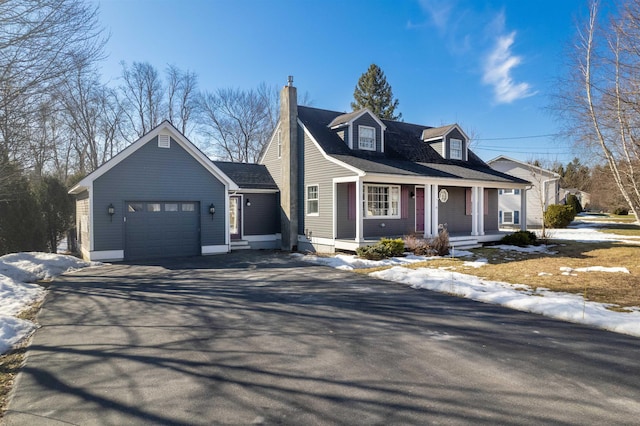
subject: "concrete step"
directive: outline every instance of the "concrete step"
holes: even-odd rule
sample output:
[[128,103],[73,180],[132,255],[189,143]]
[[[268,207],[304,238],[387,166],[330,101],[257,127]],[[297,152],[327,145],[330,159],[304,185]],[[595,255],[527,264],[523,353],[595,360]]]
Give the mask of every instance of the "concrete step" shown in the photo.
[[235,240],[231,242],[230,246],[231,250],[231,251],[244,250],[250,250],[251,248],[248,241],[244,240]]

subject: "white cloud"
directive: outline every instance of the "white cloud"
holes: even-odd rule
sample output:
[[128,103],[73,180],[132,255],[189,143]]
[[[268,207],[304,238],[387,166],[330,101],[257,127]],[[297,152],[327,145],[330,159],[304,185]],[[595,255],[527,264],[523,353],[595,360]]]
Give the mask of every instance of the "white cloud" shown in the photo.
[[483,83],[493,86],[494,92],[494,98],[497,103],[510,103],[516,100],[528,97],[535,94],[530,85],[525,82],[516,83],[511,76],[512,70],[521,63],[522,59],[512,53],[511,48],[515,39],[516,32],[514,31],[509,34],[498,36],[494,47],[485,59],[484,66]]
[[445,0],[421,0],[420,4],[423,10],[428,13],[433,24],[440,30],[445,30],[450,19],[451,14],[456,2]]

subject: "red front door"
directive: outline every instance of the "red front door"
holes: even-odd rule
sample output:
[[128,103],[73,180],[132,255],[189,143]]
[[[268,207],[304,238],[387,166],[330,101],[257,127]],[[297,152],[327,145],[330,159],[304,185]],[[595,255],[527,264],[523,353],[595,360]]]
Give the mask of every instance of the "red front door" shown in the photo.
[[424,232],[425,205],[424,194],[424,188],[416,188],[415,195],[415,202],[416,208],[415,206],[416,218],[416,232]]

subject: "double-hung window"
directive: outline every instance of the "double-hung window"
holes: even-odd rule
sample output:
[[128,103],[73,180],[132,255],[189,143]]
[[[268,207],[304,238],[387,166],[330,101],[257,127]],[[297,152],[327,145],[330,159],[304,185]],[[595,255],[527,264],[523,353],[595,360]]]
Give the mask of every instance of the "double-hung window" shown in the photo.
[[453,138],[449,140],[450,146],[450,157],[451,159],[455,159],[462,160],[463,158],[463,145],[462,140],[458,139],[453,139]]
[[365,216],[369,218],[400,218],[400,186],[388,185],[365,185]]
[[376,151],[376,139],[375,128],[366,126],[358,126],[358,145],[359,149],[364,150]]
[[319,215],[319,189],[318,185],[309,185],[306,190],[307,200],[307,215]]
[[519,211],[500,211],[499,214],[500,223],[503,224],[518,224],[520,223],[519,218]]

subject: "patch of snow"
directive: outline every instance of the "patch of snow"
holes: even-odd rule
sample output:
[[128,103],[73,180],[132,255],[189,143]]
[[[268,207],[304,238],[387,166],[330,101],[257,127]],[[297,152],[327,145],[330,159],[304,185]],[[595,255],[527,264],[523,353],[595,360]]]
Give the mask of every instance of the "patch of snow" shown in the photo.
[[463,266],[471,267],[475,268],[479,268],[488,264],[488,260],[486,258],[482,258],[475,261],[464,261]]
[[514,285],[507,283],[486,280],[470,275],[430,268],[408,269],[397,266],[387,270],[375,272],[369,275],[374,277],[406,284],[418,289],[426,289],[453,294],[479,301],[501,305],[514,309],[541,314],[554,318],[573,322],[586,324],[617,332],[633,335],[640,336],[640,311],[626,312],[617,312],[609,310],[607,304],[585,301],[581,295],[555,292],[540,288],[536,290],[524,285]]
[[551,276],[554,274],[544,272],[540,272],[539,271],[538,276]]
[[636,244],[640,243],[640,237],[636,236],[625,236],[609,233],[601,232],[594,228],[593,224],[577,224],[575,221],[569,228],[561,229],[548,229],[548,235],[549,239],[556,240],[571,240],[585,242],[602,242],[611,241],[624,242],[630,244]]
[[361,259],[354,255],[339,254],[331,257],[325,257],[313,255],[302,255],[296,254],[295,256],[305,261],[332,267],[337,269],[346,270],[362,269],[385,266],[393,266],[403,264],[422,262],[434,258],[432,257],[418,256],[411,254],[404,257],[395,257],[378,261],[373,260]]
[[50,279],[60,274],[89,266],[100,265],[95,262],[89,263],[71,256],[36,252],[8,254],[0,257],[0,354],[6,351],[33,331],[37,327],[32,322],[16,318],[19,313],[31,305],[43,299],[46,291],[40,286],[32,283],[36,281]]
[[577,272],[597,272],[620,273],[624,273],[628,274],[630,273],[627,268],[623,267],[611,267],[593,266],[588,267],[582,267],[578,268],[562,267],[559,268],[561,271],[569,273],[574,271]]
[[513,251],[523,253],[535,253],[556,254],[557,252],[549,250],[554,245],[548,245],[542,244],[538,246],[532,246],[532,245],[525,247],[516,246],[512,245],[499,245],[487,246],[486,248],[498,249],[508,251]]

